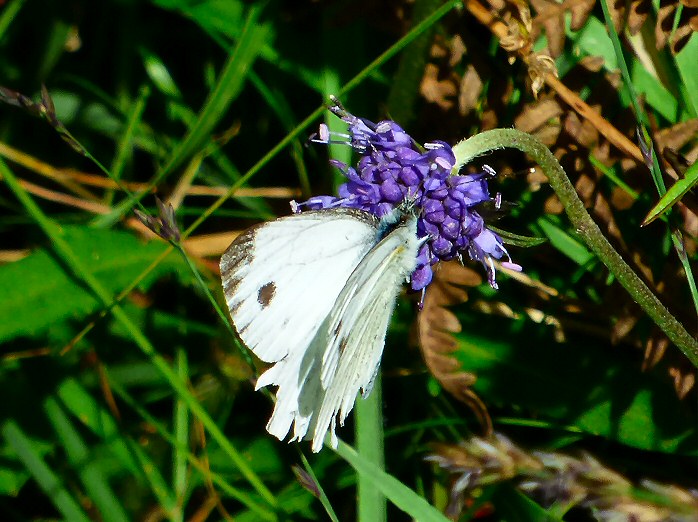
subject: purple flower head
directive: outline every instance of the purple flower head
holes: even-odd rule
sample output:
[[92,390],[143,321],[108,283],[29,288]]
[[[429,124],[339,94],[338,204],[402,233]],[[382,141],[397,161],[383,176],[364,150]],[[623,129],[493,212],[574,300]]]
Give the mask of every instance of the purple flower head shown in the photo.
[[513,263],[499,236],[487,228],[482,218],[475,209],[478,204],[491,200],[486,179],[495,173],[490,167],[483,167],[483,172],[464,175],[451,175],[456,159],[450,146],[442,141],[430,142],[421,147],[394,121],[386,120],[376,124],[349,114],[338,103],[330,110],[349,124],[349,134],[331,133],[324,124],[313,142],[330,143],[333,136],[355,149],[361,156],[355,169],[337,161],[330,162],[341,171],[348,181],[339,187],[339,197],[323,196],[314,197],[303,203],[292,203],[293,212],[299,212],[301,208],[314,209],[345,207],[360,209],[381,217],[389,213],[404,201],[408,201],[418,214],[417,232],[420,238],[429,237],[418,253],[416,268],[411,277],[411,288],[422,291],[431,282],[433,275],[432,266],[439,262],[462,257],[465,251],[471,259],[481,262],[487,271],[490,285],[497,289],[493,259],[507,258],[506,267],[520,271],[520,266]]

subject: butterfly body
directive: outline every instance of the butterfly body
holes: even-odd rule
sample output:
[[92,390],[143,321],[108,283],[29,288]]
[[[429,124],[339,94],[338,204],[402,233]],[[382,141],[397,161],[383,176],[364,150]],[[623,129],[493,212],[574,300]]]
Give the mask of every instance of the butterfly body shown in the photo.
[[402,283],[409,277],[416,265],[417,252],[423,241],[417,238],[416,216],[397,210],[383,220],[361,210],[337,208],[295,214],[253,227],[237,237],[221,259],[221,271],[226,299],[236,330],[241,339],[261,360],[274,364],[259,377],[256,388],[277,384],[276,405],[266,429],[280,439],[284,439],[293,424],[293,439],[313,438],[313,451],[319,451],[328,429],[333,436],[338,412],[342,423],[351,409],[360,388],[365,396],[370,391],[382,354],[385,336],[394,305]]

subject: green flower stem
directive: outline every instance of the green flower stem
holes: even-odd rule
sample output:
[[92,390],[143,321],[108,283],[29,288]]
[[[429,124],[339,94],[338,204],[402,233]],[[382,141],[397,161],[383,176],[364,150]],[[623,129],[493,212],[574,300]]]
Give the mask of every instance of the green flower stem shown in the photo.
[[698,367],[698,342],[668,310],[613,248],[586,210],[575,189],[557,160],[543,143],[529,134],[513,129],[497,129],[483,132],[459,143],[453,148],[456,158],[456,170],[478,156],[492,151],[509,147],[523,151],[539,164],[548,178],[551,186],[562,203],[571,222],[581,237],[640,306],[664,332],[667,336],[688,358],[694,366]]

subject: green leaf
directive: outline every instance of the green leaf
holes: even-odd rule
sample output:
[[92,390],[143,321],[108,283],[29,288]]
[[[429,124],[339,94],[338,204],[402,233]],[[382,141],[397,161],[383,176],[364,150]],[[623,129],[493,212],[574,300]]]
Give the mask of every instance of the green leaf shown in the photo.
[[516,489],[510,484],[501,484],[495,487],[495,492],[492,499],[503,519],[509,522],[544,522],[561,521],[562,519],[555,517],[538,504]]
[[694,32],[685,46],[675,57],[676,63],[682,83],[679,87],[687,105],[686,109],[692,117],[698,116],[698,60],[695,59],[698,54],[698,35]]
[[[82,320],[89,314],[101,309],[101,304],[91,292],[74,279],[61,263],[48,249],[40,249],[26,258],[14,263],[0,266],[0,288],[4,288],[0,308],[0,316],[13,319],[0,322],[0,343],[20,336],[40,334],[55,322],[71,319]],[[127,287],[167,247],[163,242],[152,242],[145,244],[132,234],[124,232],[91,229],[83,227],[64,227],[64,237],[78,257],[84,260],[93,275],[111,292],[115,294]],[[188,271],[178,256],[172,254],[141,282],[141,288],[146,288],[165,273],[181,271],[188,278]]]
[[374,487],[383,493],[393,504],[413,518],[421,522],[447,522],[447,518],[439,511],[419,495],[394,477],[386,473],[356,452],[353,448],[340,440],[336,452],[345,460],[364,478],[372,483]]
[[487,227],[499,235],[505,244],[510,244],[519,247],[528,248],[540,245],[548,241],[546,238],[540,237],[520,235],[495,227],[488,223]]
[[548,238],[553,247],[554,247],[577,264],[580,266],[584,266],[591,262],[594,258],[593,254],[579,241],[573,237],[561,228],[551,222],[549,219],[541,217],[536,222],[543,232]]
[[128,520],[128,516],[124,510],[121,502],[110,485],[108,475],[103,468],[100,458],[93,455],[91,448],[81,436],[77,429],[62,407],[54,398],[50,397],[44,402],[44,409],[47,417],[53,426],[70,462],[80,478],[85,491],[105,522],[119,522]]
[[698,163],[695,163],[688,168],[684,174],[684,178],[678,180],[674,184],[650,211],[642,222],[642,226],[647,225],[656,219],[667,211],[689,191],[698,181]]
[[46,495],[66,520],[78,522],[89,522],[89,519],[81,508],[79,503],[68,490],[61,477],[53,472],[33,446],[31,441],[14,421],[8,421],[2,425],[2,434],[15,451],[19,457]]

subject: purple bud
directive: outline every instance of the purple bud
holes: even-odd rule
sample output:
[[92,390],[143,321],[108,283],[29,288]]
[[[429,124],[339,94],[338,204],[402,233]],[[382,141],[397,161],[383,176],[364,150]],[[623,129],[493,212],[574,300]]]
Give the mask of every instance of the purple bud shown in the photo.
[[418,220],[418,235],[421,237],[429,236],[432,237],[439,237],[439,228],[435,225],[424,220]]
[[[430,197],[439,200],[443,200],[448,196],[448,192],[449,192],[448,188],[442,186],[436,190],[434,190],[430,191],[429,196]],[[429,190],[426,187],[425,188],[425,190]]]
[[420,176],[410,167],[405,167],[401,169],[399,176],[400,181],[405,185],[409,187],[418,185],[421,180]]
[[431,248],[434,254],[438,257],[443,257],[451,254],[453,246],[450,241],[443,237],[437,237],[431,244]]
[[450,217],[445,217],[441,226],[441,232],[444,237],[452,241],[457,238],[461,230],[461,223],[457,220]]
[[428,264],[418,268],[414,271],[411,276],[411,288],[416,291],[421,290],[429,285],[433,277],[433,272],[431,266]]
[[391,179],[386,179],[380,186],[380,193],[383,199],[390,203],[398,203],[403,200],[403,195],[397,183]]
[[436,224],[442,223],[447,214],[444,211],[444,206],[438,201],[429,199],[424,205],[424,219],[431,223]]

